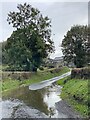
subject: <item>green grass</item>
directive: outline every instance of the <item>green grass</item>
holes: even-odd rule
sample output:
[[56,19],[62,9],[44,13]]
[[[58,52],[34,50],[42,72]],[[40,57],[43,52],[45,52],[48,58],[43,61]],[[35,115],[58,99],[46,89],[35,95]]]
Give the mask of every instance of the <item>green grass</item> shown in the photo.
[[63,86],[61,95],[62,99],[64,99],[68,101],[75,109],[76,110],[80,112],[81,114],[82,115],[86,117],[87,115],[88,117],[88,111],[89,113],[88,108],[88,101],[89,103],[88,94],[88,80],[78,79],[70,79],[70,77],[66,77],[68,78],[65,78],[61,80],[60,80],[57,82],[58,84]]
[[0,65],[0,70],[5,70],[8,66],[9,65]]
[[2,70],[2,65],[0,65],[0,70]]
[[43,71],[39,71],[36,73],[32,73],[32,74],[29,79],[23,80],[19,81],[21,80],[15,80],[8,78],[4,80],[2,80],[2,92],[5,91],[17,88],[18,87],[29,85],[34,83],[38,83],[38,82],[52,78],[56,76],[62,75],[62,74],[67,72],[70,70],[66,67],[64,67],[58,72],[51,73],[50,71],[55,70],[53,69]]
[[70,79],[70,76],[68,76],[66,77],[61,79],[57,81],[58,86],[59,85],[62,85],[62,87],[65,83],[66,82]]

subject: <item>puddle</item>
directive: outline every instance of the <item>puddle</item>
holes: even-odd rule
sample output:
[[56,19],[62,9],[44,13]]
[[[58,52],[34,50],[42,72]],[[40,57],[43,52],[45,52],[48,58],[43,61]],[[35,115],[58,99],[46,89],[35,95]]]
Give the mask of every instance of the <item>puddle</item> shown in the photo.
[[73,118],[79,118],[78,114],[74,113],[70,107],[62,100],[61,101],[60,95],[62,87],[55,84],[55,83],[57,80],[67,76],[71,73],[69,72],[60,76],[44,81],[43,82],[31,85],[32,86],[21,87],[15,90],[13,90],[9,93],[5,93],[8,95],[2,96],[2,101],[0,101],[0,106],[2,105],[2,109],[0,108],[0,111],[2,111],[2,117],[0,114],[0,118]]
[[55,103],[59,102],[61,100],[59,94],[60,96],[61,87],[56,85],[51,85],[51,86],[43,88],[44,89],[36,90],[29,90],[29,89],[28,85],[27,87],[22,87],[16,90],[11,91],[7,96],[3,97],[2,106],[3,106],[2,111],[3,114],[2,115],[3,118],[21,118],[25,117],[26,118],[58,118],[59,114],[57,110],[56,111]]

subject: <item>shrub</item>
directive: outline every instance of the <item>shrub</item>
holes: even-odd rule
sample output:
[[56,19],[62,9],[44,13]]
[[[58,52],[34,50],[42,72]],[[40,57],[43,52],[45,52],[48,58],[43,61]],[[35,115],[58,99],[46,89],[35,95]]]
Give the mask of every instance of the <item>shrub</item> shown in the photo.
[[42,66],[38,68],[41,70],[45,70],[44,69]]
[[61,69],[62,68],[57,68],[49,71],[52,73],[59,73]]
[[86,68],[76,68],[72,69],[71,74],[71,78],[75,78],[84,79],[90,79],[90,68],[88,67]]

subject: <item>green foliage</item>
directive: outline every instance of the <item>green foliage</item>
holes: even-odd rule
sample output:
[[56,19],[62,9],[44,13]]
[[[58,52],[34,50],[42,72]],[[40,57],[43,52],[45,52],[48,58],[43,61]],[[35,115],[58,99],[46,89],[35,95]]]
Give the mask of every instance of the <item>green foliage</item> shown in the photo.
[[45,70],[44,69],[42,66],[38,68],[41,70]]
[[2,64],[7,64],[8,62],[8,55],[6,49],[5,51],[5,47],[7,43],[7,41],[3,41],[5,42],[0,43],[2,46]]
[[[89,113],[88,109],[88,105],[89,101],[88,96],[89,95],[88,92],[88,80],[76,79],[70,79],[70,77],[62,79],[62,83],[59,79],[59,82],[58,83],[62,85],[63,85],[61,96],[62,98],[66,100],[67,98],[67,101],[71,104],[72,104],[73,107],[83,115],[86,116],[88,116],[88,111]],[[63,82],[68,81],[65,83]]]
[[90,79],[90,68],[88,67],[84,67],[86,68],[76,68],[72,69],[71,74],[71,78],[75,78],[84,79]]
[[14,80],[8,79],[6,81],[2,81],[2,91],[4,91],[8,89],[12,89],[13,87],[13,89],[17,87],[20,83],[18,80]]
[[43,59],[47,57],[50,52],[51,54],[54,50],[53,42],[51,39],[51,22],[47,16],[45,17],[43,17],[39,10],[34,8],[30,5],[25,3],[24,5],[19,4],[17,7],[18,8],[18,12],[10,12],[8,15],[8,19],[6,20],[16,28],[16,31],[13,32],[10,38],[7,39],[7,43],[5,46],[4,50],[3,50],[5,55],[7,54],[8,56],[6,58],[4,57],[4,59],[8,59],[7,61],[8,61],[10,67],[8,67],[12,70],[16,70],[37,71],[37,69],[41,64],[43,60]]
[[64,67],[60,68],[54,68],[49,71],[54,74],[55,73],[59,73],[61,70],[61,74],[64,73],[69,72],[70,71],[68,67]]
[[87,51],[88,41],[89,43],[88,38],[88,28],[87,26],[83,26],[75,25],[77,26],[73,26],[67,33],[64,37],[63,41],[62,42],[62,51],[64,55],[64,60],[68,63],[72,62],[73,63],[77,66],[75,67],[82,67],[86,65],[87,63],[87,58],[90,56],[87,56]]
[[[30,75],[26,74],[24,73],[26,72],[23,73],[24,75],[23,74],[24,80],[22,78],[22,72],[21,72],[21,76],[20,80],[16,79],[17,77],[17,75],[11,74],[11,75],[7,77],[8,76],[4,77],[3,76],[2,87],[2,91],[4,91],[11,90],[11,89],[19,87],[25,85],[29,85],[34,83],[38,83],[38,82],[52,78],[63,74],[66,72],[67,72],[66,69],[66,67],[64,67],[57,73],[55,70],[53,74],[50,72],[50,70],[37,71],[36,73],[31,73]],[[68,67],[67,70],[69,70]],[[19,74],[20,74],[20,73],[16,73]],[[14,80],[13,78],[14,75]]]
[[65,83],[66,85],[66,81],[67,83],[69,79],[70,81],[70,76],[68,76],[64,78],[59,80],[60,81],[57,81],[58,86],[59,85],[62,85],[62,87]]

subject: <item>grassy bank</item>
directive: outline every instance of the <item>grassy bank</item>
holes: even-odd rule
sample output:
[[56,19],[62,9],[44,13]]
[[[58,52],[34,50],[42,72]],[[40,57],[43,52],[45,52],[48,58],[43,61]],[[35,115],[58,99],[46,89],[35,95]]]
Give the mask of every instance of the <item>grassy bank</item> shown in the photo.
[[69,71],[70,70],[66,67],[64,67],[58,70],[56,69],[45,70],[43,71],[38,71],[37,73],[33,73],[31,74],[29,79],[22,80],[12,79],[10,77],[6,79],[2,80],[2,92],[3,92],[13,89],[23,86],[29,85],[34,83],[38,83],[38,82],[52,78],[56,76],[62,75],[64,73]]
[[88,101],[89,103],[88,99],[89,101],[88,96],[88,80],[78,79],[70,79],[70,77],[66,77],[68,78],[65,78],[61,80],[60,80],[57,82],[58,84],[63,86],[61,95],[62,99],[66,100],[70,103],[68,104],[71,104],[74,109],[79,112],[82,116],[87,117],[88,115],[88,111],[89,113],[88,108]]

